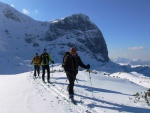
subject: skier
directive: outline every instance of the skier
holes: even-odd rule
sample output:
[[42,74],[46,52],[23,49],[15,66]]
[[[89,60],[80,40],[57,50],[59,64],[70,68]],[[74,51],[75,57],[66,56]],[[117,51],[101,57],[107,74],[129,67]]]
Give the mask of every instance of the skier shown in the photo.
[[47,52],[45,48],[44,50],[40,57],[40,63],[42,66],[42,79],[45,84],[45,70],[47,70],[47,82],[50,83],[50,72],[49,61],[51,61],[54,65],[54,62],[51,58],[51,57]]
[[38,54],[39,53],[36,53],[31,62],[32,65],[34,62],[34,76],[36,79],[36,71],[38,75],[39,78],[40,76],[40,58]]
[[70,52],[69,55],[67,55],[64,59],[64,61],[63,66],[66,73],[66,75],[69,81],[69,84],[67,88],[69,94],[69,98],[72,99],[74,98],[74,92],[73,87],[74,89],[74,83],[76,79],[76,76],[78,72],[78,66],[81,66],[82,68],[89,69],[90,67],[89,63],[88,65],[84,65],[77,53],[75,48],[70,48]]

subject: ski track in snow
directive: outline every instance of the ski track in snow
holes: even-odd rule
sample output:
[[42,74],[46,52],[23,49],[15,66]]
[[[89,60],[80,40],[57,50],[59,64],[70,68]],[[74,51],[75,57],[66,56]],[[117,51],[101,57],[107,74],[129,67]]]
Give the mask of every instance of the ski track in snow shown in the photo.
[[[29,71],[28,73],[19,74],[16,76],[1,76],[1,94],[0,113],[50,113],[48,112],[57,113],[59,112],[64,113],[121,113],[119,112],[128,113],[149,113],[150,107],[142,97],[141,92],[148,90],[140,85],[130,82],[131,77],[135,77],[131,74],[127,74],[132,76],[128,78],[129,81],[122,78],[109,77],[100,73],[99,75],[95,75],[91,73],[93,87],[91,87],[90,80],[87,72],[81,71],[79,73],[78,79],[78,83],[75,82],[75,86],[74,90],[75,94],[75,100],[77,101],[77,105],[72,104],[68,97],[67,86],[69,81],[65,81],[66,79],[66,74],[62,71],[51,71],[51,80],[52,84],[47,83],[43,83],[41,77],[39,78],[33,79],[33,71]],[[135,94],[136,91],[140,93],[140,100],[135,98],[132,94]],[[149,82],[149,78],[145,79],[140,78],[141,82],[145,81]],[[138,81],[138,77],[133,80]],[[148,85],[144,83],[147,88]],[[117,72],[115,75],[118,76]],[[150,98],[147,99],[150,101]]]
[[[77,103],[77,105],[75,105],[72,103],[70,101],[68,97],[68,92],[67,92],[65,88],[64,90],[64,86],[62,87],[60,87],[54,84],[57,83],[57,80],[51,80],[52,82],[52,84],[48,83],[44,83],[42,82],[42,78],[38,79],[40,78],[33,79],[33,77],[31,73],[30,76],[29,76],[33,83],[33,84],[37,85],[38,88],[39,84],[41,86],[51,93],[52,94],[59,100],[57,101],[61,101],[60,103],[60,107],[63,109],[61,106],[61,105],[65,105],[67,109],[69,107],[70,110],[77,113],[97,113],[101,112],[101,113],[105,112],[98,109],[99,108],[93,109],[91,105],[91,108],[90,105],[97,104],[94,100],[93,102],[90,100],[91,103],[87,102],[85,102],[85,98],[82,98],[75,94],[75,96],[74,97]],[[85,95],[89,96],[86,94],[85,94]],[[79,90],[78,92],[80,92]]]
[[[87,94],[82,91],[78,90],[76,93],[79,93],[80,91],[80,94],[86,95],[87,98],[86,98],[83,96],[78,94],[75,94],[75,97],[74,97],[77,102],[77,105],[75,105],[72,103],[70,101],[68,97],[68,93],[64,87],[65,83],[64,84],[62,87],[60,87],[56,85],[54,86],[55,83],[57,83],[57,81],[53,79],[52,81],[51,79],[52,83],[52,84],[47,83],[43,83],[41,79],[42,78],[38,79],[40,78],[36,79],[34,79],[33,84],[37,85],[37,88],[39,84],[41,86],[51,93],[52,94],[58,99],[59,102],[60,100],[60,106],[63,110],[63,106],[61,105],[65,105],[65,109],[66,108],[70,107],[68,108],[72,111],[76,113],[100,113],[98,112],[103,113],[105,113],[105,111],[103,111],[97,108],[93,109],[92,107],[94,103],[95,107],[97,104],[100,104],[99,99],[103,99],[103,96],[102,98],[98,97],[93,97],[94,99],[89,101],[85,101],[88,99],[93,98],[91,97]],[[33,78],[31,75],[30,78],[31,79],[33,80]],[[114,106],[108,105],[109,106],[113,107]],[[79,97],[80,95],[82,97],[80,97]],[[65,111],[65,110],[64,108],[64,113]],[[79,96],[77,96],[78,95],[79,95]]]
[[[67,84],[67,80],[66,82],[62,82],[63,79],[67,79],[63,77],[65,76],[63,75],[60,79],[60,76],[58,76],[57,78],[57,74],[52,74],[55,76],[51,76],[50,82],[51,80],[52,84],[42,82],[42,78],[33,79],[33,71],[31,71],[29,75],[28,80],[34,85],[39,92],[42,91],[41,97],[42,95],[43,99],[44,100],[51,101],[50,99],[46,99],[45,93],[50,93],[50,96],[53,96],[52,95],[57,98],[53,100],[58,103],[58,107],[60,111],[66,113],[70,112],[77,113],[107,113],[105,112],[114,113],[118,113],[121,111],[125,113],[127,113],[133,110],[134,111],[139,111],[135,109],[138,108],[141,112],[143,108],[141,109],[137,107],[139,105],[134,105],[130,107],[127,103],[118,102],[111,100],[109,100],[102,96],[94,94],[93,96],[92,94],[92,90],[88,89],[88,93],[85,89],[85,91],[79,88],[76,88],[74,89],[75,93],[74,99],[77,101],[77,105],[72,104],[74,103],[69,102],[68,93],[66,89]],[[83,85],[84,85],[85,88],[87,86],[83,83],[85,82],[79,82],[80,83],[74,86]],[[84,76],[86,83],[88,79],[87,76]],[[129,99],[128,103],[129,102],[133,103],[132,100]],[[146,113],[148,109],[146,107],[145,109]],[[130,110],[122,110],[124,109],[132,109]],[[59,75],[65,73],[60,73]],[[81,72],[80,75],[82,75]],[[130,98],[132,98],[131,95]],[[80,80],[82,81],[82,79]]]

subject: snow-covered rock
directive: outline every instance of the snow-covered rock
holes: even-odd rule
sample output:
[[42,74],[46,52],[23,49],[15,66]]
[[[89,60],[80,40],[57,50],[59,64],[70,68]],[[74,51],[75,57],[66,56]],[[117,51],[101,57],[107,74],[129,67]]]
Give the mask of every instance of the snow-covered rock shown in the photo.
[[31,59],[36,52],[37,52],[41,54],[42,53],[44,48],[47,48],[48,52],[50,53],[52,57],[55,62],[62,62],[62,57],[65,51],[69,51],[70,47],[75,47],[77,50],[79,55],[84,55],[84,59],[82,60],[86,61],[91,58],[90,63],[97,63],[97,64],[102,62],[104,63],[109,61],[107,46],[103,36],[101,32],[97,26],[92,22],[90,21],[89,17],[83,14],[74,14],[70,16],[55,20],[54,21],[46,22],[37,21],[28,16],[23,14],[12,7],[8,5],[1,2],[0,3],[0,37],[0,57],[7,56],[15,56],[20,57],[24,59]]

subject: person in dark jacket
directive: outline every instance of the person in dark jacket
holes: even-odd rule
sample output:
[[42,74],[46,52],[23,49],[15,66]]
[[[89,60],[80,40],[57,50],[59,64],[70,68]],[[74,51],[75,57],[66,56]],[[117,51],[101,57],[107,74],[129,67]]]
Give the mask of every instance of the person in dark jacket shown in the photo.
[[53,63],[54,65],[54,62],[51,58],[49,54],[47,52],[45,48],[42,55],[41,53],[40,59],[40,63],[42,66],[42,79],[45,84],[45,70],[47,70],[47,82],[50,82],[50,72],[49,61]]
[[88,65],[84,65],[77,53],[75,48],[70,48],[70,54],[69,54],[64,58],[64,62],[63,66],[66,73],[67,79],[68,77],[69,83],[67,89],[69,93],[69,98],[73,98],[74,96],[74,88],[73,90],[74,86],[74,83],[76,79],[76,77],[78,73],[78,66],[83,67],[81,68],[89,69],[90,67],[89,63]]

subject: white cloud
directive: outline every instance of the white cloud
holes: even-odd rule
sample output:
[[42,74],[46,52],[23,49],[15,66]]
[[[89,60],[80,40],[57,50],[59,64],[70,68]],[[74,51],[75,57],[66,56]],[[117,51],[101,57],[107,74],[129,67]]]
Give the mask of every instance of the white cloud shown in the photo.
[[27,16],[30,12],[29,11],[24,8],[23,7],[22,13],[26,14]]
[[36,10],[35,9],[35,13],[38,13],[40,11]]
[[131,51],[141,50],[145,48],[143,46],[139,46],[137,47],[133,47],[128,49]]

